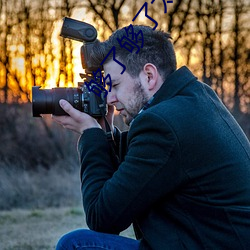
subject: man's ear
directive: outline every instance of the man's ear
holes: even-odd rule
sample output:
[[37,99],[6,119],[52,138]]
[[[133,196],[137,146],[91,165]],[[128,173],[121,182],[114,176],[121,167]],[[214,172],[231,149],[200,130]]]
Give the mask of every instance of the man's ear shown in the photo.
[[155,65],[150,63],[148,63],[144,65],[143,72],[146,78],[146,79],[148,90],[154,90],[156,88],[157,84],[158,80],[159,82],[159,77],[160,77],[159,73]]

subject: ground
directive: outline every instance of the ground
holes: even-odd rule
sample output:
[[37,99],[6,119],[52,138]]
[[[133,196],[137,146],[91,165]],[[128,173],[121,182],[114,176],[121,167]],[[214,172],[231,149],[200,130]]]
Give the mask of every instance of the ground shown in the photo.
[[[79,228],[87,228],[84,217],[83,211],[81,207],[69,207],[65,208],[51,208],[40,210],[31,210],[17,209],[9,211],[0,211],[0,250],[50,250],[55,249],[55,246],[60,236],[72,230]],[[134,235],[131,227],[124,231],[121,235],[134,238]]]

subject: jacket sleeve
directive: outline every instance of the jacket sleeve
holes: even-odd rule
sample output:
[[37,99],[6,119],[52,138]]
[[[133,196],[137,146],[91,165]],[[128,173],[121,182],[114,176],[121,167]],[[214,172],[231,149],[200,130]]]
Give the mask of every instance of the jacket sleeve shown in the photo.
[[119,159],[120,164],[123,160],[124,162],[124,158],[127,151],[127,137],[128,131],[122,132],[116,127],[115,128],[114,138],[115,148],[115,152]]
[[85,131],[79,141],[78,148],[81,161],[81,171],[82,191],[83,205],[85,210],[87,223],[91,230],[117,234],[124,230],[137,218],[148,211],[156,202],[179,186],[185,179],[181,170],[176,164],[178,161],[178,144],[174,133],[165,121],[159,116],[153,113],[148,112],[144,115],[143,113],[135,119],[128,135],[128,150],[124,160],[117,169],[113,166],[111,150],[107,141],[104,132],[100,129],[94,128]]

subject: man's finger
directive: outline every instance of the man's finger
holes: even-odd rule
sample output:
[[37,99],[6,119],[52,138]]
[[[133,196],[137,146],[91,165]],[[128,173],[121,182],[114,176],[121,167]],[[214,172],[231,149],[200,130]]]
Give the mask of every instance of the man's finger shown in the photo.
[[59,102],[60,105],[64,111],[70,115],[73,119],[78,120],[83,113],[73,107],[70,103],[63,99],[62,98]]
[[70,114],[71,111],[73,107],[72,106],[70,103],[63,99],[62,98],[59,102],[59,103],[61,107],[66,113]]

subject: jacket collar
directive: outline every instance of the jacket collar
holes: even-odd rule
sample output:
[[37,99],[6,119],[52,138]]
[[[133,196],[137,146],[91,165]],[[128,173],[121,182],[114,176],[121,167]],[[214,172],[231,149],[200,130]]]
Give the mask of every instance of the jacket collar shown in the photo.
[[183,66],[168,76],[160,88],[155,94],[149,105],[146,107],[152,106],[161,102],[162,101],[169,99],[173,97],[191,82],[197,79],[192,73],[186,66]]
[[134,118],[130,123],[129,126],[131,126],[135,118],[141,113],[145,110],[152,106],[153,106],[165,100],[169,99],[173,97],[186,86],[191,82],[197,79],[192,73],[186,66],[183,66],[168,76],[158,91],[149,100]]

